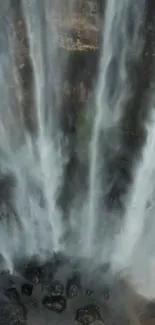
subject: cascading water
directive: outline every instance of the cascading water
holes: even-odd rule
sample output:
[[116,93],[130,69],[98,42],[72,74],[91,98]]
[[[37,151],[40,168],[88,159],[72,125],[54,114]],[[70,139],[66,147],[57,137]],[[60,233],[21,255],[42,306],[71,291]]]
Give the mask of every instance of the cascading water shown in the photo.
[[[89,196],[88,200],[89,210],[86,217],[85,242],[85,254],[91,254],[96,246],[100,246],[101,240],[106,237],[107,227],[113,227],[110,223],[114,223],[114,218],[110,218],[110,214],[106,210],[105,199],[111,186],[107,181],[107,171],[106,169],[108,157],[111,159],[121,152],[120,127],[120,122],[125,109],[125,106],[132,95],[129,74],[129,70],[132,65],[139,60],[142,52],[143,42],[141,32],[143,24],[145,1],[119,1],[119,3],[114,0],[108,0],[105,15],[105,22],[103,26],[103,40],[100,64],[100,72],[96,92],[96,115],[94,125],[94,130],[91,143]],[[103,248],[101,244],[101,254],[102,256],[104,249],[109,256],[109,251],[110,243]],[[112,182],[115,177],[113,174]],[[109,220],[107,225],[106,218]]]
[[[67,60],[59,54],[59,32],[57,23],[61,16],[61,4],[55,0],[22,0],[21,5],[27,33],[29,48],[29,57],[32,68],[33,81],[32,86],[33,94],[31,110],[35,120],[35,129],[32,133],[25,124],[22,102],[22,89],[15,61],[15,46],[10,22],[13,15],[10,8],[9,20],[0,16],[0,93],[1,100],[0,113],[0,159],[1,181],[7,177],[11,187],[11,195],[7,193],[7,197],[2,203],[0,199],[1,223],[0,231],[1,247],[0,252],[9,270],[13,270],[16,260],[36,256],[41,261],[46,261],[56,252],[70,253],[77,257],[87,257],[99,264],[110,262],[114,274],[128,269],[130,279],[135,283],[139,275],[144,279],[145,274],[138,268],[138,262],[144,267],[144,260],[148,262],[152,271],[152,256],[154,221],[154,165],[153,161],[154,139],[154,120],[149,124],[147,141],[143,149],[142,159],[133,168],[133,182],[127,186],[127,193],[121,208],[116,210],[113,206],[107,206],[106,198],[110,191],[115,177],[115,170],[109,181],[107,167],[121,153],[122,145],[121,123],[127,111],[128,103],[133,95],[130,71],[141,59],[144,43],[143,34],[146,0],[107,0],[105,13],[98,81],[95,91],[95,112],[94,123],[90,148],[90,159],[88,189],[83,203],[77,212],[77,206],[71,208],[71,214],[66,221],[59,205],[59,192],[63,187],[63,181],[67,159],[66,140],[62,130],[61,119],[62,100],[60,91],[63,81],[63,77],[67,72]],[[141,283],[136,289],[145,296],[145,290],[140,290]],[[69,0],[71,11],[74,6],[74,0]],[[151,226],[151,239],[148,239]],[[144,247],[141,254],[139,246]],[[65,237],[68,230],[68,236],[69,240]],[[151,298],[155,293],[150,293]]]
[[126,209],[124,219],[122,223],[121,230],[115,241],[116,244],[112,260],[114,271],[124,271],[131,276],[131,281],[133,281],[139,292],[143,295],[149,298],[154,298],[154,260],[155,256],[153,246],[154,248],[154,195],[155,191],[154,184],[154,158],[155,138],[155,131],[154,108],[151,113],[151,117],[147,128],[148,134],[146,144],[143,149],[142,158],[138,164],[134,174],[133,183],[129,191],[126,202]]
[[[56,28],[51,24],[52,14],[55,9],[55,4],[48,1],[43,3],[39,1],[30,2],[28,1],[23,1],[23,10],[27,27],[30,49],[30,57],[32,62],[34,77],[34,96],[37,125],[37,137],[35,147],[37,154],[32,152],[34,145],[30,142],[30,148],[35,167],[37,164],[36,159],[39,160],[39,167],[38,171],[34,173],[38,179],[39,189],[43,192],[44,205],[41,209],[34,195],[33,201],[31,195],[29,199],[31,214],[34,215],[34,211],[39,210],[37,213],[35,222],[41,222],[37,227],[37,231],[39,231],[40,235],[38,236],[39,242],[40,240],[41,231],[43,235],[48,231],[50,235],[46,236],[49,238],[49,242],[45,244],[45,247],[52,247],[52,250],[59,250],[60,240],[63,231],[62,226],[61,213],[56,205],[57,194],[63,175],[63,158],[61,155],[61,143],[58,117],[61,103],[59,98],[58,89],[60,86],[62,71],[61,62],[57,65],[57,69],[55,71],[55,65],[58,55],[58,36]],[[19,184],[18,190],[21,191],[20,182]],[[27,184],[25,184],[25,189],[27,192]],[[21,184],[24,182],[21,179]],[[37,184],[36,179],[34,184]],[[23,212],[19,211],[20,215]]]
[[[56,7],[56,2],[46,1],[23,1],[22,5],[27,31],[30,50],[30,58],[33,70],[34,81],[33,86],[34,92],[32,109],[35,113],[36,127],[35,134],[31,134],[26,128],[24,124],[24,118],[21,113],[23,107],[19,107],[17,113],[14,109],[17,103],[12,103],[11,90],[9,86],[10,76],[14,79],[18,79],[18,74],[14,75],[15,69],[15,59],[10,55],[13,54],[13,46],[10,27],[6,20],[2,19],[1,38],[1,90],[3,101],[0,114],[1,118],[1,178],[6,174],[10,174],[14,181],[14,188],[11,201],[12,208],[15,213],[9,221],[10,226],[4,224],[1,230],[1,238],[4,243],[1,253],[9,266],[9,268],[16,257],[39,255],[41,259],[55,251],[60,250],[60,240],[63,233],[62,215],[60,210],[57,205],[58,192],[62,182],[63,176],[63,168],[66,158],[61,152],[62,133],[60,127],[61,124],[60,117],[61,98],[59,93],[64,69],[63,61],[59,59],[59,50],[57,25],[52,22],[61,12],[59,6]],[[11,234],[11,242],[8,238]],[[2,239],[7,236],[7,240]],[[4,213],[2,205],[2,214]],[[5,219],[2,223],[6,223]]]

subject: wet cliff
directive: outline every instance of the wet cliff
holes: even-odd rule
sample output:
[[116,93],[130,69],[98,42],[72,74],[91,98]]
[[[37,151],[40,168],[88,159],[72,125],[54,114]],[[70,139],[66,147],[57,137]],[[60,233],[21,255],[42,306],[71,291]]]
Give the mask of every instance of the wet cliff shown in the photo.
[[[65,135],[68,140],[69,161],[66,167],[66,175],[64,180],[65,194],[65,199],[63,193],[63,209],[66,209],[66,202],[70,202],[70,200],[74,195],[74,191],[76,192],[79,181],[82,184],[79,177],[79,170],[84,181],[83,184],[86,184],[86,176],[88,172],[87,158],[84,163],[80,163],[77,149],[78,143],[83,142],[87,132],[86,120],[87,108],[91,108],[94,87],[98,70],[99,55],[100,49],[101,27],[101,21],[103,17],[103,2],[94,0],[85,2],[78,0],[71,15],[68,6],[69,1],[65,0],[61,6],[63,19],[55,17],[52,23],[58,25],[59,39],[59,49],[58,53],[60,61],[65,58],[67,63],[65,68],[68,73],[64,73],[61,83],[58,85],[60,89],[60,95],[62,99],[61,116],[61,125]],[[13,24],[13,29],[16,41],[16,48],[17,64],[20,75],[22,90],[23,94],[22,105],[24,112],[26,125],[30,130],[35,132],[36,124],[33,108],[33,71],[29,54],[29,44],[22,9],[18,0],[14,0],[12,4],[14,9]],[[84,158],[86,158],[85,148],[83,148]]]
[[[66,206],[66,196],[68,197],[67,201],[70,202],[70,198],[74,196],[74,191],[77,192],[78,186],[86,187],[88,171],[87,149],[85,146],[85,141],[89,135],[89,122],[87,118],[93,104],[93,92],[99,67],[99,60],[101,45],[102,28],[105,2],[101,0],[92,0],[88,1],[78,0],[71,15],[69,9],[69,1],[65,0],[61,6],[63,19],[55,19],[54,23],[58,24],[59,38],[59,56],[63,58],[66,57],[67,66],[66,67],[67,73],[65,73],[60,85],[60,95],[62,99],[62,105],[61,109],[62,119],[62,128],[69,141],[69,160],[66,170],[66,178],[64,181],[65,193],[64,206]],[[134,158],[133,151],[136,155],[141,152],[141,148],[145,140],[144,121],[147,117],[148,110],[147,95],[152,82],[152,73],[154,69],[154,34],[155,30],[153,18],[155,9],[153,1],[146,1],[146,6],[143,30],[144,45],[142,54],[140,60],[133,64],[130,61],[129,68],[129,79],[132,95],[126,104],[125,112],[120,125],[122,148],[122,153],[109,164],[107,173],[113,178],[113,170],[117,169],[117,174],[116,181],[113,185],[109,195],[110,205],[112,201],[118,201],[121,192],[124,192],[124,187],[117,186],[121,177],[128,183],[131,179],[130,171],[134,162]],[[19,0],[16,0],[16,7],[14,19],[15,32],[17,36],[17,58],[23,89],[23,104],[27,126],[30,130],[35,130],[35,119],[32,108],[32,77],[33,73],[28,53],[29,51],[26,31]],[[80,154],[77,148],[80,143]],[[132,33],[132,29],[128,31]]]

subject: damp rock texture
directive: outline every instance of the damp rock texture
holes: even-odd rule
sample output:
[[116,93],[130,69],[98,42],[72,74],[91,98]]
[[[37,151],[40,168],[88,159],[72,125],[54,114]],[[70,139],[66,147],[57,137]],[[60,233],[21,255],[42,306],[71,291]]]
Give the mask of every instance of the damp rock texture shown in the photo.
[[82,325],[89,325],[95,322],[96,321],[102,321],[100,314],[100,310],[98,306],[92,305],[88,305],[83,308],[79,308],[77,311],[76,316],[76,321]]
[[0,324],[3,325],[27,325],[26,314],[26,313],[23,306],[21,305],[15,292],[9,292],[6,294],[0,293]]
[[67,302],[65,298],[66,297],[60,296],[54,296],[52,297],[44,297],[43,301],[42,302],[45,308],[50,309],[48,310],[54,311],[58,313],[59,313],[63,312],[66,308],[67,306]]

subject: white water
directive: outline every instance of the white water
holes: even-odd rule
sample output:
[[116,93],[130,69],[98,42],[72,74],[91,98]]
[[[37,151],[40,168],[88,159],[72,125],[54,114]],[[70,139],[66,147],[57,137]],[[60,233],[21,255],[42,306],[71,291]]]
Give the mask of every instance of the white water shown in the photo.
[[[155,255],[153,251],[155,226],[154,217],[154,172],[155,123],[154,110],[151,111],[152,122],[147,124],[148,136],[143,149],[142,157],[133,169],[133,181],[129,189],[124,203],[125,213],[122,220],[118,222],[119,212],[107,210],[105,199],[111,185],[107,183],[106,174],[106,167],[108,163],[107,152],[110,157],[115,157],[121,150],[120,124],[127,102],[132,95],[129,74],[130,67],[140,59],[143,47],[143,40],[140,32],[143,24],[145,0],[108,0],[104,20],[102,45],[98,80],[95,92],[95,110],[94,126],[90,149],[90,161],[89,184],[88,192],[85,199],[81,198],[78,192],[75,199],[76,203],[71,211],[68,227],[71,231],[69,235],[69,244],[63,241],[66,230],[66,224],[63,219],[63,213],[58,204],[59,191],[62,187],[66,161],[65,141],[61,128],[61,101],[60,88],[64,73],[67,73],[67,61],[59,55],[59,35],[56,20],[60,13],[60,8],[56,1],[22,0],[23,13],[26,24],[29,44],[29,53],[33,70],[33,104],[31,109],[35,112],[36,130],[32,134],[26,129],[21,105],[22,93],[18,71],[15,64],[14,47],[11,31],[7,20],[0,16],[0,96],[1,100],[0,111],[0,158],[1,178],[9,174],[13,179],[12,191],[13,195],[11,200],[1,204],[0,251],[8,268],[13,269],[15,259],[36,255],[42,260],[52,256],[53,252],[68,250],[72,254],[90,257],[101,263],[110,260],[114,273],[123,271],[127,269],[127,274],[139,292],[150,297],[154,297],[153,274]],[[150,280],[148,292],[146,290],[146,281]],[[73,9],[73,1],[70,1],[70,8]],[[15,85],[16,93],[11,86]],[[149,267],[144,267],[147,262]]]
[[121,231],[121,235],[119,233],[117,245],[115,249],[116,259],[116,263],[118,263],[119,267],[123,269],[125,266],[130,265],[134,251],[144,230],[145,222],[148,219],[150,212],[153,213],[152,208],[152,204],[155,204],[152,201],[155,188],[154,178],[155,176],[154,153],[155,145],[155,113],[154,110],[151,116],[151,121],[147,127],[148,135],[146,144],[143,149],[142,157],[136,168],[134,172],[133,183],[129,191],[129,194],[126,201],[126,211]]
[[[23,7],[28,33],[30,48],[30,55],[34,71],[34,93],[36,116],[38,127],[38,134],[36,146],[37,151],[38,151],[39,169],[37,173],[37,179],[39,176],[39,187],[42,191],[45,198],[45,202],[46,208],[43,214],[44,216],[43,221],[39,227],[43,227],[48,228],[49,233],[51,233],[51,244],[54,251],[59,249],[60,238],[63,232],[62,225],[62,216],[56,204],[57,192],[59,188],[63,174],[63,157],[61,157],[60,136],[61,136],[60,131],[57,126],[58,122],[55,116],[60,108],[59,96],[57,88],[61,80],[61,73],[59,64],[56,69],[55,66],[58,53],[58,38],[57,31],[51,23],[53,7],[51,2],[47,1],[43,3],[39,1],[23,1]],[[36,206],[39,202],[31,202],[32,197],[30,197],[30,207],[36,211]],[[51,93],[54,89],[55,93],[56,99],[54,102]],[[31,142],[29,148],[32,153]],[[42,212],[36,213],[40,215],[40,221]],[[35,159],[35,165],[37,165],[37,161]],[[19,191],[21,191],[20,184],[19,185]],[[37,158],[32,157],[32,160]]]
[[[61,15],[60,6],[56,7],[56,3],[49,1],[27,1],[23,0],[22,6],[27,30],[30,52],[31,63],[33,68],[34,80],[33,106],[31,110],[35,111],[35,115],[37,129],[35,134],[30,134],[25,127],[23,114],[18,114],[22,111],[22,107],[18,104],[18,112],[14,111],[17,103],[12,103],[12,95],[8,84],[12,76],[14,84],[19,80],[17,69],[15,68],[14,51],[11,35],[8,22],[4,19],[2,20],[1,39],[1,57],[0,61],[1,81],[0,89],[1,95],[0,120],[1,122],[0,126],[1,140],[0,144],[1,158],[1,176],[9,174],[14,178],[15,182],[13,191],[12,206],[17,216],[13,215],[9,216],[9,221],[4,220],[1,229],[1,241],[3,245],[1,249],[1,253],[10,269],[15,258],[38,255],[40,259],[44,259],[52,255],[53,252],[60,250],[60,241],[63,234],[62,213],[57,204],[57,200],[63,179],[64,165],[66,162],[66,157],[62,152],[62,133],[60,127],[60,113],[61,105],[60,88],[65,66],[63,60],[60,61],[58,52],[59,46],[59,42],[57,30],[57,26],[53,20]],[[5,203],[1,208],[1,214],[9,214]],[[21,88],[18,86],[18,96],[15,96],[16,100],[22,97]],[[8,37],[8,46],[5,45],[6,41],[6,37]],[[65,149],[65,139],[63,139],[63,144]]]
[[150,121],[147,126],[147,132],[148,134],[146,143],[143,149],[142,156],[134,171],[133,183],[129,191],[126,202],[126,209],[124,219],[121,228],[121,232],[116,236],[114,253],[113,253],[112,258],[113,272],[118,272],[123,271],[130,279],[139,293],[148,298],[153,299],[155,295],[155,288],[154,284],[155,280],[154,272],[155,264],[155,254],[154,249],[155,239],[154,235],[155,231],[155,206],[154,202],[155,186],[155,166],[154,162],[155,142],[155,112],[153,108],[151,112]]
[[[94,243],[96,243],[98,230],[97,228],[98,218],[107,218],[107,214],[104,208],[104,199],[108,191],[110,184],[106,184],[106,168],[105,164],[107,159],[106,154],[106,150],[110,151],[111,156],[115,156],[121,150],[120,146],[119,131],[119,125],[125,105],[132,94],[128,74],[127,65],[136,62],[140,57],[143,46],[143,40],[140,33],[143,24],[144,6],[144,1],[139,0],[135,1],[129,0],[122,1],[108,0],[105,15],[105,22],[103,26],[103,42],[100,63],[100,72],[96,92],[96,113],[94,125],[94,130],[91,143],[90,168],[90,174],[89,195],[88,199],[89,211],[86,218],[86,225],[85,234],[86,232],[85,254],[89,256],[94,249]],[[103,236],[105,230],[103,222]]]

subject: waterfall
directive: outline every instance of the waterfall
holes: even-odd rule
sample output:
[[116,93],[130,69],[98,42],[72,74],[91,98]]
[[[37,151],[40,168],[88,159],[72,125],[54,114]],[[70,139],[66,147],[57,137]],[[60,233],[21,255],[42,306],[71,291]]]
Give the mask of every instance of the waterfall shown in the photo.
[[[145,1],[134,1],[130,0],[122,1],[109,0],[106,7],[103,28],[102,46],[99,69],[99,74],[95,97],[95,102],[96,112],[94,120],[94,126],[91,144],[90,155],[90,170],[89,183],[88,210],[86,218],[85,241],[85,254],[91,255],[97,243],[101,241],[107,231],[106,220],[109,216],[104,202],[110,186],[106,181],[107,171],[106,167],[111,157],[115,157],[121,150],[121,144],[119,128],[126,104],[132,95],[129,75],[130,67],[140,59],[143,47],[143,39],[141,33],[143,22]],[[98,223],[101,228],[101,237],[98,238]]]
[[[14,14],[11,5],[8,1],[2,10],[8,10],[8,15],[0,16],[0,161],[0,224],[1,256],[6,268],[12,271],[17,260],[36,256],[41,261],[47,261],[56,252],[87,259],[99,264],[110,263],[113,274],[127,274],[133,283],[137,283],[137,291],[144,295],[146,286],[145,275],[150,276],[150,288],[154,279],[152,272],[154,265],[154,195],[155,191],[154,180],[155,169],[154,164],[155,130],[154,104],[152,87],[148,93],[147,103],[148,115],[139,118],[142,129],[147,131],[147,136],[140,148],[141,155],[137,155],[131,168],[131,182],[127,185],[122,197],[121,205],[116,208],[112,203],[108,205],[107,198],[116,180],[116,174],[118,170],[117,160],[121,156],[124,149],[122,144],[124,135],[121,129],[127,115],[131,118],[130,106],[138,88],[134,89],[134,72],[139,80],[140,76],[137,66],[144,59],[145,39],[146,0],[107,0],[103,22],[99,64],[97,80],[94,86],[93,110],[94,116],[92,134],[90,141],[88,183],[84,195],[77,192],[69,210],[70,215],[66,217],[60,203],[60,191],[64,189],[63,184],[66,168],[69,158],[67,148],[67,141],[62,124],[63,90],[64,82],[69,74],[68,63],[69,55],[63,55],[60,50],[60,25],[63,18],[61,1],[53,0],[21,0],[20,4],[27,42],[27,54],[31,72],[30,101],[24,108],[24,95],[16,55],[16,38],[13,27]],[[71,16],[75,4],[75,0],[67,0],[68,8],[67,14]],[[33,128],[29,128],[25,120],[32,112]],[[122,175],[117,174],[117,183],[122,182]],[[151,289],[147,293],[148,298],[153,296]],[[148,266],[148,270],[143,266],[146,262]],[[151,83],[145,87],[147,92]],[[139,112],[142,107],[136,107]]]
[[[65,141],[61,125],[61,107],[62,103],[61,90],[63,77],[66,72],[67,58],[60,55],[60,47],[57,22],[61,20],[61,6],[55,1],[37,1],[22,1],[21,6],[29,48],[29,59],[32,69],[32,97],[30,105],[32,106],[26,109],[32,112],[35,120],[35,130],[32,132],[26,127],[24,114],[29,114],[24,112],[22,101],[23,97],[19,74],[16,63],[15,41],[13,38],[12,28],[13,14],[9,7],[9,19],[1,18],[0,45],[1,43],[0,64],[0,71],[1,77],[0,89],[1,97],[0,120],[0,130],[1,138],[0,142],[1,162],[1,179],[10,174],[13,184],[13,188],[9,204],[11,213],[7,207],[8,202],[4,202],[1,206],[2,223],[1,232],[1,253],[9,268],[13,265],[16,259],[38,255],[40,260],[44,260],[55,252],[61,250],[61,239],[63,232],[62,212],[57,203],[61,187],[63,182],[64,170],[66,162]],[[73,0],[70,3],[70,10],[72,10]]]

